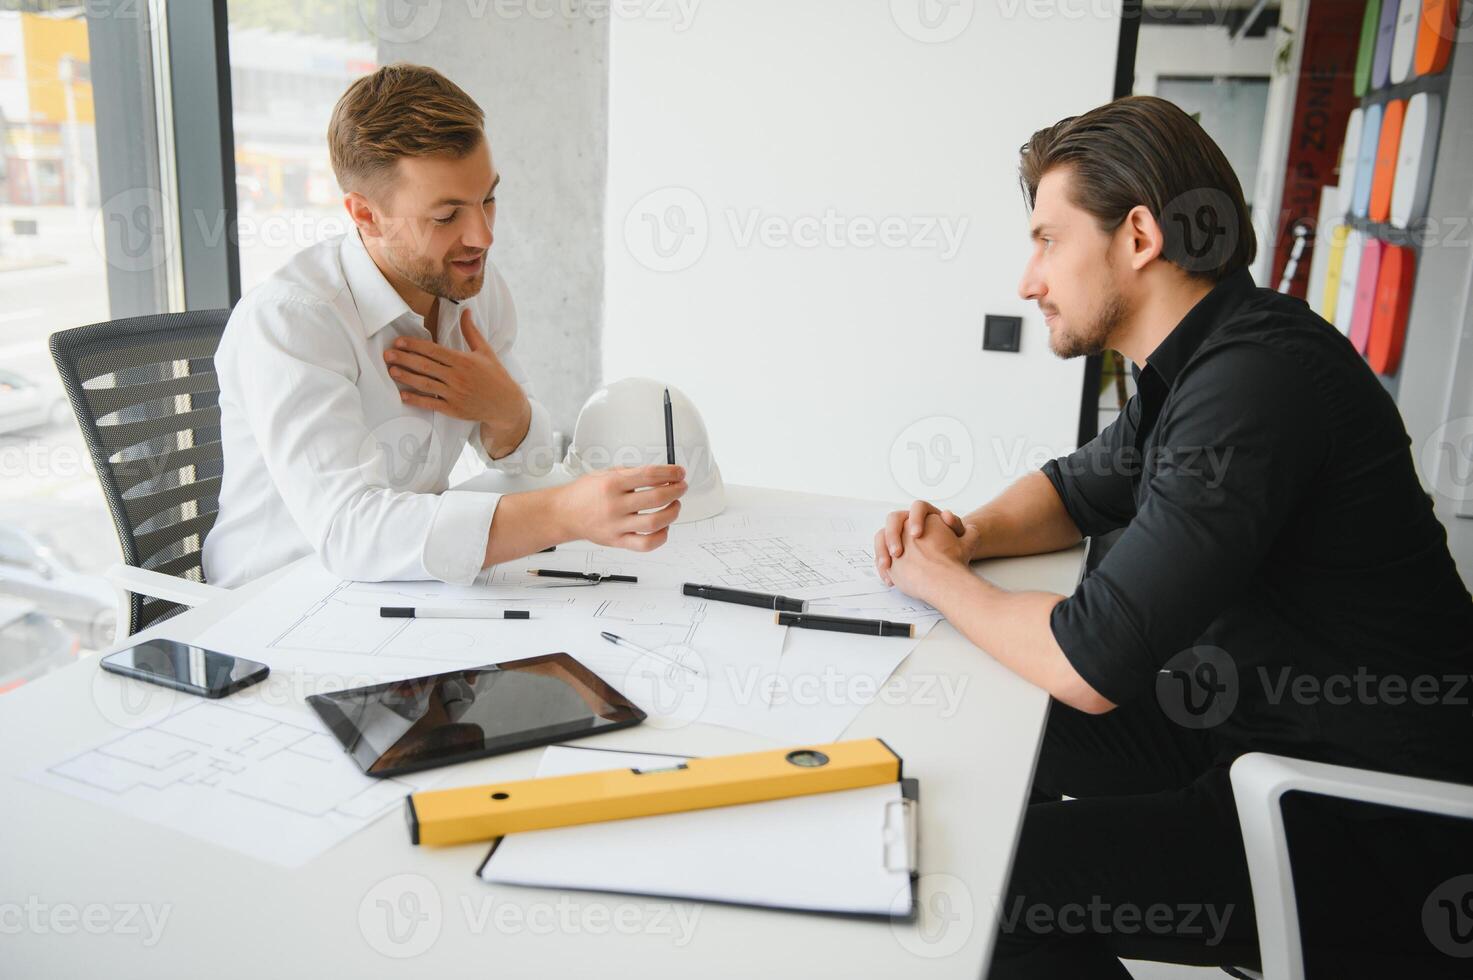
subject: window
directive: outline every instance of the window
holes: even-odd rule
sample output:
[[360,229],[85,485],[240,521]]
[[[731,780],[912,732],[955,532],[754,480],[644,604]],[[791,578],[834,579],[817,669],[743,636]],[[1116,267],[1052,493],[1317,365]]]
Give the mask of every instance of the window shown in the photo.
[[295,253],[326,237],[345,232],[349,224],[330,165],[325,135],[332,109],[349,82],[377,68],[376,46],[363,23],[371,7],[352,0],[330,0],[310,5],[283,4],[275,0],[230,0],[228,10],[241,276],[243,292],[259,284]]
[[[114,602],[109,588],[95,575],[120,558],[115,536],[93,471],[51,361],[47,341],[54,331],[104,320],[109,316],[108,266],[99,235],[99,170],[88,28],[82,1],[9,4],[0,13],[0,295],[0,437],[0,541],[5,543],[6,560],[0,563],[0,603],[32,612],[1,617],[0,648],[43,638],[66,654],[108,638]],[[15,661],[0,669],[0,691],[8,685]],[[37,662],[57,652],[36,649]],[[24,641],[11,634],[22,628]]]

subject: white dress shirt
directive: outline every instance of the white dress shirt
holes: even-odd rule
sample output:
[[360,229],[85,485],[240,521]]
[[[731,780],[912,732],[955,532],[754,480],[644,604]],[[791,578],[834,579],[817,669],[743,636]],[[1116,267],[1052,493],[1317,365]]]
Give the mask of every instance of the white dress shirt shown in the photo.
[[[203,546],[202,564],[209,584],[236,586],[315,551],[329,570],[346,578],[365,581],[434,579],[468,585],[480,571],[499,494],[448,490],[449,476],[467,443],[491,466],[540,476],[554,463],[550,420],[543,406],[531,399],[531,425],[521,445],[511,455],[492,461],[481,441],[479,423],[404,405],[382,355],[401,336],[431,337],[426,327],[380,272],[354,229],[302,251],[235,306],[216,355],[224,467],[218,517]],[[512,352],[518,324],[508,287],[488,258],[482,291],[462,304],[441,299],[435,341],[453,350],[467,350],[459,323],[462,307],[470,307],[474,322],[513,379],[527,389],[527,376]]]

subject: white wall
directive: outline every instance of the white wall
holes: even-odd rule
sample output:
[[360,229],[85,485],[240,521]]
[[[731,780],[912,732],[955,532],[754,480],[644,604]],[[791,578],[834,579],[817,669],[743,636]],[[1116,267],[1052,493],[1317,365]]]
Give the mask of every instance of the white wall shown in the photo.
[[[502,178],[493,259],[507,280],[517,305],[520,328],[517,352],[557,429],[570,434],[579,408],[598,383],[600,321],[602,305],[608,17],[568,13],[567,4],[446,3],[415,8],[432,14],[432,28],[411,39],[394,39],[394,32],[383,32],[379,47],[379,62],[408,61],[434,66],[461,85],[484,108],[489,142]],[[388,5],[379,3],[380,16],[388,15]]]
[[[996,4],[926,0],[703,0],[683,31],[667,19],[612,19],[604,356],[605,378],[645,373],[678,384],[701,406],[726,480],[898,501],[917,494],[962,505],[993,493],[1046,458],[1074,448],[1083,362],[1061,362],[1048,351],[1042,317],[1015,292],[1030,244],[1016,173],[1018,148],[1034,130],[1109,99],[1118,37],[1118,4],[1101,0],[1013,0]],[[1024,316],[1021,354],[981,351],[984,312]],[[885,218],[902,223],[913,244],[899,248],[872,241]],[[837,237],[837,246],[807,247],[791,241],[812,234]],[[766,238],[741,239],[751,220],[770,223]],[[964,231],[953,250],[930,221]],[[655,252],[652,222],[661,224],[668,258]]]

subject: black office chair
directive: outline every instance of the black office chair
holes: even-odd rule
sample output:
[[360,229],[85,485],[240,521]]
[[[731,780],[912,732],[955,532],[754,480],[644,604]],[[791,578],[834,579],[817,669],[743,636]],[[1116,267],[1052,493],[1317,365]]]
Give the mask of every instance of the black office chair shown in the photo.
[[121,589],[118,640],[225,592],[206,584],[199,551],[216,518],[223,465],[217,383],[213,359],[230,312],[222,309],[120,319],[53,333],[50,348],[96,470],[127,564],[110,569],[107,577]]

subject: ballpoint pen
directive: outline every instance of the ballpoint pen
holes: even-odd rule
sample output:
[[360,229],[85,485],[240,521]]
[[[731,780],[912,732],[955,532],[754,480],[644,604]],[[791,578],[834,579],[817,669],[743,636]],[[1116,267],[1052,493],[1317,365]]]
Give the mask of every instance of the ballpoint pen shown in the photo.
[[695,667],[684,663],[672,657],[641,646],[611,632],[601,631],[601,636],[609,642],[636,652],[662,661],[700,676],[701,671]]

